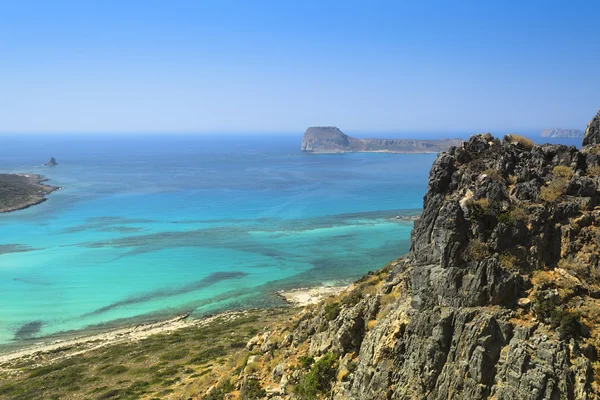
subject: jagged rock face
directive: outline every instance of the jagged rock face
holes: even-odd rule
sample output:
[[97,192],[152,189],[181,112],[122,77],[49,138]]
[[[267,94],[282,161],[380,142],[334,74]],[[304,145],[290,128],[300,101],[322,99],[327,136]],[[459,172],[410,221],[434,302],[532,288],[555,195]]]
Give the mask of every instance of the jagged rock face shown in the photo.
[[[387,400],[392,399],[597,399],[600,380],[600,205],[600,153],[593,144],[598,119],[597,115],[588,128],[587,145],[581,150],[561,145],[535,145],[523,138],[508,135],[501,141],[489,134],[473,136],[470,140],[439,155],[431,169],[422,217],[414,224],[410,253],[379,272],[377,284],[370,278],[357,282],[346,297],[305,312],[291,333],[294,339],[284,351],[284,358],[305,351],[316,358],[330,351],[339,356],[339,369],[349,373],[341,374],[328,396],[337,399]],[[285,377],[298,370],[292,360],[282,366]],[[301,373],[295,372],[296,376],[284,381],[286,386],[298,382]],[[331,315],[332,304],[339,304],[339,313]],[[350,359],[356,368],[348,368]]]
[[53,157],[52,157],[44,164],[47,166],[54,166],[58,165],[58,164],[55,158]]
[[583,146],[600,144],[600,109],[597,114],[590,122],[587,127],[584,137],[583,142]]

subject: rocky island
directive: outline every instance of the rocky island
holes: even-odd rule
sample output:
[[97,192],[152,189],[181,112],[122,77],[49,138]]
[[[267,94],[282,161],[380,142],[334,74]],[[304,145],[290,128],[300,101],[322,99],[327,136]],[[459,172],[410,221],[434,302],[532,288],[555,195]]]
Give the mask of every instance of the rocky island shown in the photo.
[[30,174],[0,174],[0,212],[2,213],[24,209],[43,202],[46,200],[46,196],[59,188],[45,184],[47,180],[40,175]]
[[452,146],[460,144],[463,140],[457,139],[425,140],[397,139],[359,139],[348,136],[336,127],[309,127],[304,134],[301,147],[302,151],[310,153],[333,153],[356,152],[378,152],[401,153],[436,153],[447,150]]
[[577,129],[568,129],[555,128],[551,129],[546,129],[541,132],[541,137],[556,138],[582,138],[584,135],[584,131]]
[[50,159],[44,164],[47,166],[57,166],[58,164],[55,158],[54,157],[50,157]]

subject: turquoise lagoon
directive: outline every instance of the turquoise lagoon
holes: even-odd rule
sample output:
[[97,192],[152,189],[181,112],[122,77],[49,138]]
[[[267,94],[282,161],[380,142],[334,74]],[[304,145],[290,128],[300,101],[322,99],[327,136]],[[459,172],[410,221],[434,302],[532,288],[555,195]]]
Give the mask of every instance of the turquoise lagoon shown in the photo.
[[[418,214],[426,188],[428,171],[436,155],[351,154],[331,155],[309,155],[299,152],[300,136],[242,136],[122,135],[85,137],[40,135],[3,137],[0,165],[2,171],[44,174],[52,184],[63,187],[41,205],[0,216],[0,344],[5,348],[18,344],[47,340],[64,331],[106,329],[114,325],[168,317],[185,312],[197,317],[222,310],[279,305],[283,302],[275,293],[280,289],[347,283],[407,252],[412,224],[394,217]],[[52,155],[61,164],[53,169],[40,165]]]

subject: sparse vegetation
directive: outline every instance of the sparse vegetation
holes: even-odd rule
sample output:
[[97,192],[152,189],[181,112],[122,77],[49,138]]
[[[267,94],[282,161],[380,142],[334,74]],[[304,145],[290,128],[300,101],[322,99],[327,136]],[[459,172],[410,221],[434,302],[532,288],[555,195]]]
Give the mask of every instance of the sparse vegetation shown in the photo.
[[587,169],[587,175],[593,177],[595,177],[600,176],[600,166],[589,166]]
[[467,259],[469,261],[480,261],[488,257],[489,253],[487,245],[479,239],[472,239],[469,243],[466,253]]
[[244,400],[249,400],[262,399],[266,397],[267,393],[261,386],[259,381],[255,379],[248,379],[241,393],[241,398]]
[[506,269],[510,271],[513,271],[518,270],[519,264],[518,266],[519,261],[518,257],[515,255],[509,252],[503,252],[499,257],[499,261],[502,266]]
[[491,168],[483,171],[481,175],[485,175],[491,179],[494,180],[498,181],[502,181],[503,179],[502,175],[495,169],[491,169]]
[[541,200],[548,202],[555,202],[563,196],[566,189],[567,183],[563,178],[556,178],[551,180],[548,185],[541,188],[540,196]]
[[[191,397],[204,396],[208,387],[215,385],[216,389],[205,399],[223,399],[224,395],[236,390],[231,381],[221,377],[225,357],[235,362],[237,353],[244,355],[247,351],[238,345],[231,347],[229,343],[246,343],[256,332],[255,325],[266,325],[278,321],[286,321],[296,312],[293,308],[253,311],[248,316],[235,319],[219,319],[205,326],[193,326],[168,334],[154,335],[140,341],[107,346],[71,357],[63,361],[52,361],[53,357],[64,357],[63,353],[47,354],[42,366],[24,367],[18,364],[4,364],[0,377],[0,398],[19,400],[40,400],[64,398],[109,399],[166,398],[172,391],[180,391],[192,382],[199,387],[196,392],[193,386],[187,390]],[[252,387],[245,398],[252,399],[262,389]]]
[[324,314],[325,319],[329,321],[335,320],[338,317],[341,310],[340,304],[337,302],[332,302],[325,305]]
[[552,173],[554,176],[562,178],[567,180],[573,177],[574,173],[572,169],[570,167],[564,166],[557,166],[553,168]]
[[535,146],[534,142],[532,140],[520,135],[514,134],[510,134],[505,137],[505,139],[509,139],[510,143],[514,143],[519,145],[520,146],[525,149],[530,150]]
[[332,353],[327,353],[315,362],[311,369],[294,388],[294,393],[302,400],[310,400],[317,399],[317,395],[327,393],[331,388],[331,382],[335,379],[337,367],[337,356]]

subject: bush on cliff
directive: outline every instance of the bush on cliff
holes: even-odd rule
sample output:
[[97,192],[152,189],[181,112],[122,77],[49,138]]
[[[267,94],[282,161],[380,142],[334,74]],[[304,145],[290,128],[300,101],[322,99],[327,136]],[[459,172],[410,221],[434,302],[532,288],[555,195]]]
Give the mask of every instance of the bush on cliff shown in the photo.
[[331,388],[331,382],[335,379],[336,373],[337,356],[332,353],[327,353],[315,362],[311,369],[294,388],[294,392],[300,400],[316,400],[318,395],[327,393]]

